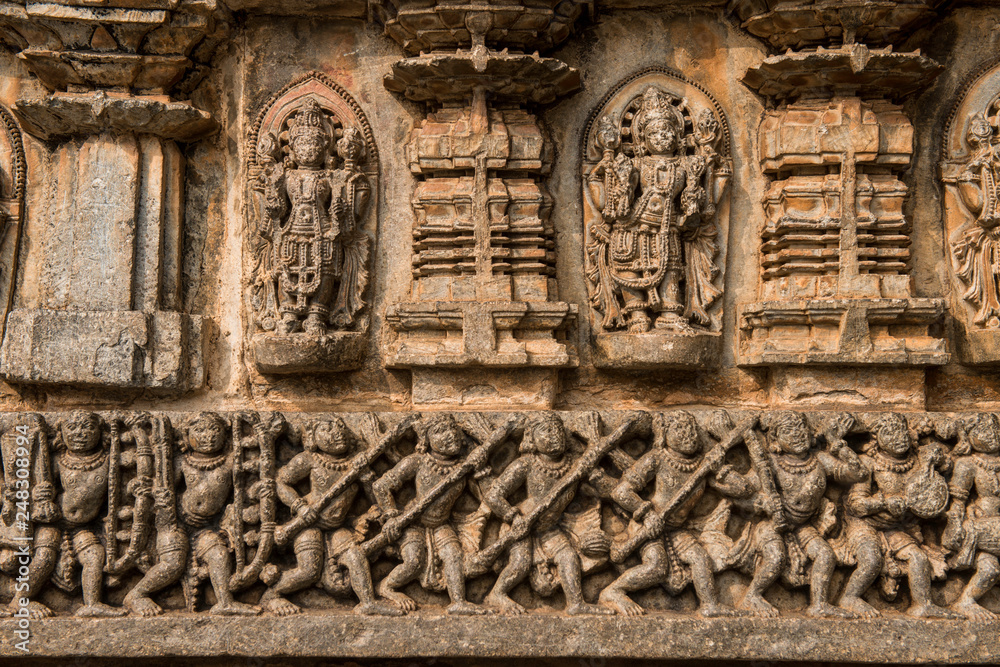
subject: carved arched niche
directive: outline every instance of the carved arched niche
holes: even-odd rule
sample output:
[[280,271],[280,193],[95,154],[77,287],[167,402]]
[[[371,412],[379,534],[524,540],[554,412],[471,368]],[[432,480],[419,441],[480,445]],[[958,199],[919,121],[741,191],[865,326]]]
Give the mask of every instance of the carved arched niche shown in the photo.
[[946,252],[948,262],[958,347],[962,362],[971,365],[1000,364],[1000,183],[1000,60],[994,60],[968,79],[949,118],[943,138],[941,172],[945,192],[943,209]]
[[369,123],[359,105],[340,85],[321,73],[310,73],[276,93],[261,110],[249,137],[246,290],[250,314],[250,334],[256,368],[263,373],[317,373],[353,370],[361,366],[367,347],[371,303],[367,293],[377,214],[378,152]]
[[18,252],[23,224],[26,181],[26,162],[21,131],[12,114],[5,108],[0,105],[0,309],[0,341],[5,333],[7,316],[12,306],[18,262]]
[[586,273],[589,291],[596,366],[612,368],[702,368],[716,365],[719,357],[724,256],[729,214],[728,182],[732,173],[729,130],[722,109],[704,88],[668,68],[652,68],[636,73],[615,87],[592,114],[584,136],[582,162]]

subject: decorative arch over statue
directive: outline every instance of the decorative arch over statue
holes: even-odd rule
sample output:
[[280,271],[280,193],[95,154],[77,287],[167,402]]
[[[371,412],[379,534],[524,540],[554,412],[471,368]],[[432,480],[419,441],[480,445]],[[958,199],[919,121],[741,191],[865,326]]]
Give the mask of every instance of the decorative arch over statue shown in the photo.
[[270,99],[254,123],[249,140],[247,236],[249,256],[247,298],[251,314],[251,337],[256,367],[262,373],[316,373],[346,371],[360,367],[368,345],[370,306],[367,292],[377,208],[378,153],[371,127],[360,107],[344,89],[326,75],[314,71],[289,85]]
[[7,316],[12,306],[18,263],[18,253],[23,225],[26,187],[26,161],[21,131],[12,114],[4,107],[0,106],[0,305],[3,309],[0,319],[0,341],[5,333]]
[[727,184],[732,173],[729,130],[722,109],[706,90],[673,70],[657,67],[639,71],[614,88],[592,114],[585,133],[582,161],[586,266],[597,366],[615,368],[696,368],[716,365],[720,349],[722,267],[729,212]]

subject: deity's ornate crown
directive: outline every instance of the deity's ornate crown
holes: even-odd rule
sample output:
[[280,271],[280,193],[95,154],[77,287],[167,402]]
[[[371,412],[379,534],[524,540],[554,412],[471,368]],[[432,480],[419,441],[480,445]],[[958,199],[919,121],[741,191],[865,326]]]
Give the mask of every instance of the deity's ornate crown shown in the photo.
[[664,120],[671,123],[678,134],[683,133],[683,118],[677,108],[664,93],[653,87],[648,87],[644,93],[640,108],[634,125],[638,131],[637,135],[642,133],[649,124],[655,120]]
[[303,106],[288,122],[289,128],[289,137],[292,141],[300,137],[310,135],[326,135],[325,118],[322,108],[313,100],[307,100]]

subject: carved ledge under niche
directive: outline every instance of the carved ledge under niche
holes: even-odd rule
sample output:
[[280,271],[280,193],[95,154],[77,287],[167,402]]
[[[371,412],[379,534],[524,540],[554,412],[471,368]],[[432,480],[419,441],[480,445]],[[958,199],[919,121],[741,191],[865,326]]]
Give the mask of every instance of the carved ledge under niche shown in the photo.
[[711,368],[717,366],[721,352],[721,332],[695,331],[688,333],[663,333],[652,331],[644,334],[633,334],[625,332],[611,332],[599,333],[594,336],[594,365],[599,368],[627,370],[671,370]]
[[944,299],[916,298],[897,299],[885,298],[853,299],[823,299],[761,302],[743,306],[740,315],[740,366],[796,365],[904,365],[929,366],[946,364],[950,358],[946,341],[933,331],[944,315]]
[[368,345],[368,332],[331,332],[319,336],[297,333],[282,335],[270,334],[257,334],[251,339],[255,365],[258,371],[265,374],[320,373],[349,371],[361,368]]

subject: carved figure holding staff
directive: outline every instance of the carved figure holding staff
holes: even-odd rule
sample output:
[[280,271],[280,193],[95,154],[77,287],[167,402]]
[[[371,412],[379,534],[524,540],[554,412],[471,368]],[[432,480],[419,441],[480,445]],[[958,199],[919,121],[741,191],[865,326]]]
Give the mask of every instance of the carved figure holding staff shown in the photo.
[[[373,488],[378,504],[387,520],[379,537],[390,542],[397,542],[402,562],[384,578],[378,588],[379,594],[407,612],[417,609],[416,603],[398,589],[419,577],[423,586],[428,589],[445,589],[451,599],[448,614],[469,615],[490,613],[488,609],[467,601],[465,593],[464,550],[453,521],[453,511],[458,500],[467,489],[480,498],[481,492],[476,479],[468,479],[470,472],[480,477],[487,472],[485,459],[470,466],[461,455],[465,447],[466,435],[450,415],[428,417],[417,426],[418,441],[416,452],[404,458],[374,484]],[[412,480],[417,494],[410,507],[400,511],[392,495]],[[498,445],[498,439],[484,444],[469,456],[470,459],[485,447]]]
[[[684,526],[707,489],[711,488],[724,496],[746,498],[754,492],[748,476],[741,475],[732,466],[723,463],[726,447],[722,447],[710,458],[703,455],[703,438],[695,418],[688,412],[680,411],[666,415],[659,413],[654,418],[654,442],[652,448],[628,469],[612,493],[612,499],[633,515],[632,527],[643,526],[657,535],[640,547],[641,563],[625,571],[601,592],[600,603],[622,614],[632,616],[645,613],[643,608],[628,597],[627,592],[646,589],[659,584],[667,584],[672,592],[679,593],[691,581],[700,603],[698,612],[704,617],[735,616],[738,612],[721,604],[715,584],[713,561],[694,533]],[[651,483],[653,488],[649,501],[639,495]],[[623,560],[627,554],[618,555],[613,551],[612,560]]]
[[[555,413],[544,413],[527,428],[520,449],[521,455],[506,468],[484,497],[484,501],[496,515],[509,525],[501,535],[510,544],[508,559],[485,603],[506,613],[523,614],[526,610],[509,597],[509,592],[535,569],[541,580],[554,567],[566,598],[566,613],[573,615],[614,613],[607,608],[585,602],[582,589],[582,570],[579,549],[591,555],[607,554],[610,538],[600,530],[581,536],[571,535],[561,523],[564,512],[579,492],[597,497],[607,497],[616,484],[598,465],[600,458],[628,437],[634,435],[635,417],[628,418],[625,425],[581,456],[570,453],[567,433],[561,420]],[[527,498],[518,506],[512,505],[507,498],[523,487]]]
[[[262,596],[261,603],[264,609],[281,616],[298,613],[302,610],[283,596],[321,582],[327,592],[338,593],[344,588],[340,583],[342,567],[348,570],[350,586],[361,601],[354,609],[359,614],[397,616],[403,613],[398,606],[376,600],[368,560],[359,547],[363,534],[349,524],[348,515],[361,489],[374,501],[371,487],[374,475],[369,466],[385,448],[407,430],[411,420],[407,420],[402,429],[397,427],[375,455],[351,457],[361,447],[356,437],[340,418],[329,420],[318,420],[303,426],[305,451],[298,454],[282,467],[277,478],[278,498],[288,506],[305,527],[293,535],[278,533],[279,544],[292,540],[297,566],[281,573],[267,575],[277,579]],[[309,491],[301,497],[295,487],[305,480],[309,482]]]
[[[837,560],[836,553],[825,537],[836,523],[835,506],[825,496],[829,478],[846,485],[861,481],[867,474],[856,454],[842,440],[855,421],[850,415],[840,415],[826,437],[830,451],[815,450],[814,439],[802,414],[793,412],[778,412],[764,420],[769,445],[768,462],[775,480],[787,529],[781,532],[785,548],[784,568],[787,578],[794,583],[805,582],[806,563],[812,562],[810,579],[810,604],[806,611],[809,616],[824,618],[849,618],[864,614],[865,610],[857,598],[845,596],[839,608],[829,603],[829,588]],[[754,579],[763,592],[781,574],[762,561],[755,572]]]

